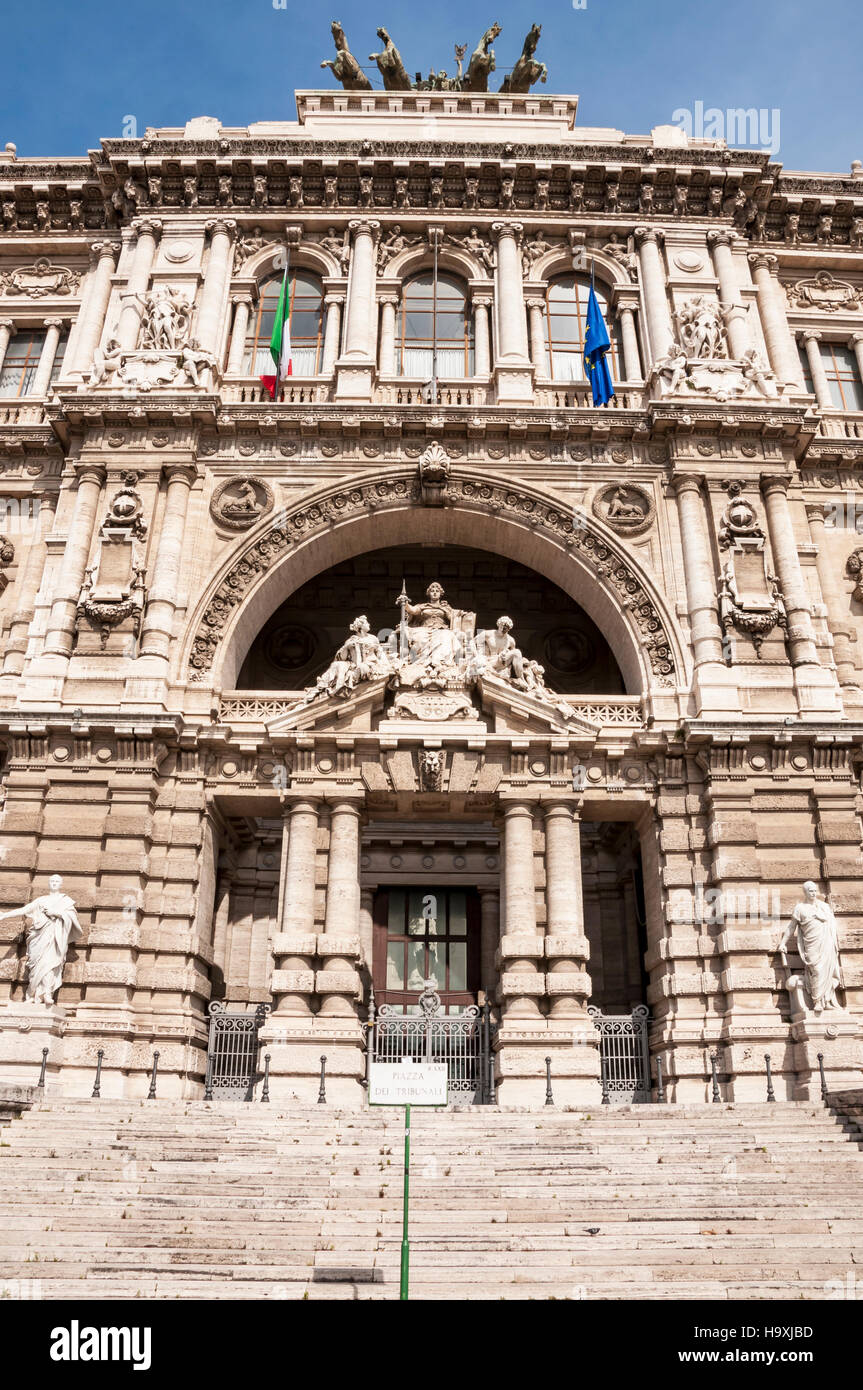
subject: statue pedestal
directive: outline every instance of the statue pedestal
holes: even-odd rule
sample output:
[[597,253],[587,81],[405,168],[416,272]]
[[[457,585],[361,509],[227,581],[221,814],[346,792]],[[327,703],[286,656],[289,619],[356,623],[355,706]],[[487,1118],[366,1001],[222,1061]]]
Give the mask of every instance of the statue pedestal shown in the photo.
[[828,1089],[835,1090],[858,1086],[863,1082],[863,1023],[843,1008],[819,1011],[793,1012],[791,1018],[793,1065],[798,1079],[792,1099],[814,1100],[821,1097],[818,1053],[822,1054]]
[[36,1086],[39,1081],[43,1050],[47,1048],[46,1083],[58,1077],[63,1058],[64,1036],[66,1028],[66,1011],[63,1007],[13,1001],[0,1005],[0,1081],[26,1086]]

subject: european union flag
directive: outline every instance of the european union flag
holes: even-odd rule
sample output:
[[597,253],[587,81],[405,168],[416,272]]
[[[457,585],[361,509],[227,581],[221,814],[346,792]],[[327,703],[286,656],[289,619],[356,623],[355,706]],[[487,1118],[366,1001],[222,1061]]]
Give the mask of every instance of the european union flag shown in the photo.
[[611,343],[608,332],[594,288],[593,281],[591,283],[585,332],[584,363],[586,375],[592,390],[593,405],[606,405],[615,394],[607,358]]

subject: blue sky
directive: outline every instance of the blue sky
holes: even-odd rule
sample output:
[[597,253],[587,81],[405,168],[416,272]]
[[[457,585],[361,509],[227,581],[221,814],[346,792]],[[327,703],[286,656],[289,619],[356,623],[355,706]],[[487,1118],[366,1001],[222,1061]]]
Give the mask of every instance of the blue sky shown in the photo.
[[258,119],[294,119],[294,88],[334,85],[318,64],[333,53],[328,21],[335,15],[343,23],[353,52],[363,60],[377,47],[376,25],[388,27],[410,71],[453,67],[452,44],[467,41],[469,53],[493,19],[504,28],[495,45],[499,77],[515,61],[531,21],[543,24],[538,55],[549,65],[548,91],[575,93],[580,97],[579,122],[643,133],[699,100],[707,107],[780,109],[780,158],[787,169],[848,171],[852,158],[863,158],[860,66],[863,49],[863,4],[856,0],[727,0],[713,5],[696,0],[586,0],[585,8],[573,9],[573,0],[531,0],[530,6],[510,0],[439,0],[421,5],[403,0],[339,1],[327,9],[291,0],[278,10],[272,0],[64,0],[42,0],[37,8],[8,0],[1,22],[0,144],[14,140],[20,156],[82,154],[105,136],[122,134],[125,117],[134,116],[139,135],[147,125],[178,125],[194,114],[218,115],[225,125],[243,125]]

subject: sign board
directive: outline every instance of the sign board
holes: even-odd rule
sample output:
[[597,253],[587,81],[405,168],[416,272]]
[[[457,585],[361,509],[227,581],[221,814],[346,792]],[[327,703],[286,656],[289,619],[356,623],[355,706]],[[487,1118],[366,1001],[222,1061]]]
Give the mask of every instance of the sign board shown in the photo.
[[392,1105],[443,1106],[447,1104],[447,1077],[448,1069],[446,1063],[415,1063],[409,1060],[393,1064],[387,1063],[372,1063],[370,1067],[369,1084],[369,1105]]

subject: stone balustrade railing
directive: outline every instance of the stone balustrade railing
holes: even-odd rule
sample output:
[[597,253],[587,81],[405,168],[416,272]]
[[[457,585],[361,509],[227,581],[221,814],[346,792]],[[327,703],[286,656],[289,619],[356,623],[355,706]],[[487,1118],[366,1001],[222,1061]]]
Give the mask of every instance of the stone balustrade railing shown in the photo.
[[[229,691],[224,693],[219,703],[217,719],[221,723],[263,726],[286,712],[302,698],[303,691],[272,693],[254,691]],[[640,696],[606,696],[588,697],[569,695],[561,697],[572,707],[575,714],[595,724],[606,726],[641,728],[645,721],[643,702]]]

